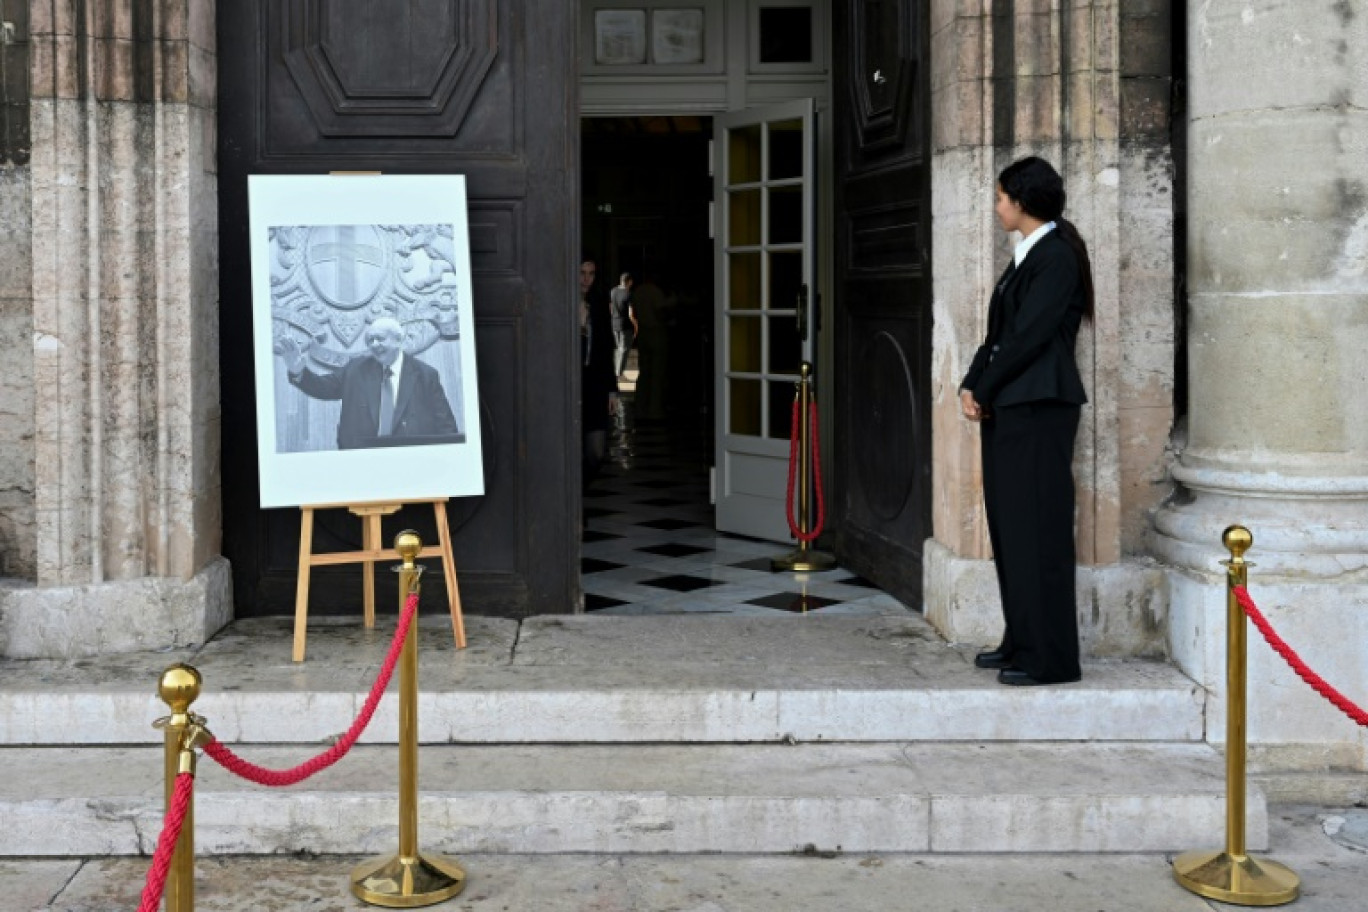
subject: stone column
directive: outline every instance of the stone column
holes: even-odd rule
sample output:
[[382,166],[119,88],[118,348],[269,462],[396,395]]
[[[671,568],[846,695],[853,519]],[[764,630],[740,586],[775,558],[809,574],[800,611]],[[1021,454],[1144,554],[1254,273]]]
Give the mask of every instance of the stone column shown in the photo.
[[0,18],[0,273],[0,391],[0,587],[14,580],[32,579],[35,569],[33,476],[34,472],[33,436],[34,396],[32,345],[32,289],[31,186],[29,162],[29,13],[22,5],[5,3]]
[[217,247],[215,162],[214,3],[210,0],[176,2],[33,0],[29,6],[31,47],[31,319],[33,504],[31,585],[0,589],[0,651],[11,656],[78,655],[200,642],[231,617],[229,568],[220,556]]
[[950,640],[990,645],[1001,636],[1001,612],[982,509],[977,429],[959,417],[957,386],[984,332],[990,291],[1012,248],[992,215],[992,191],[1000,168],[1027,154],[1042,154],[1060,168],[1070,197],[1066,213],[1089,242],[1097,294],[1097,317],[1080,334],[1077,356],[1091,402],[1084,410],[1076,450],[1080,625],[1085,651],[1092,654],[1161,654],[1165,579],[1141,558],[1148,513],[1167,494],[1165,450],[1173,415],[1172,170],[1168,139],[1170,80],[1167,3],[1106,0],[995,0],[978,5],[936,0],[931,5],[934,239],[933,450],[935,538],[926,545],[926,612]]
[[[1361,702],[1368,698],[1368,174],[1368,2],[1251,4],[1214,0],[1189,6],[1190,63],[1189,246],[1189,440],[1172,472],[1183,492],[1157,516],[1154,551],[1167,565],[1172,588],[1170,645],[1178,665],[1213,692],[1207,729],[1217,738],[1224,732],[1225,630],[1221,530],[1236,521],[1254,532],[1250,592],[1282,635],[1328,680]],[[1365,734],[1312,692],[1251,631],[1249,737],[1255,764],[1298,769],[1367,766]]]

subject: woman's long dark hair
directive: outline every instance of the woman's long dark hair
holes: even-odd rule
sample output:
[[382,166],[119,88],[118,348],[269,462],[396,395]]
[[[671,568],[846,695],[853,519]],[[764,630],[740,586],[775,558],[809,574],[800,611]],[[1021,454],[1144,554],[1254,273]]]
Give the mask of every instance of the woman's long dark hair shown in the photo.
[[1085,315],[1092,319],[1095,308],[1095,298],[1090,259],[1086,244],[1074,225],[1062,216],[1067,199],[1062,179],[1055,169],[1042,158],[1031,156],[1015,162],[1003,169],[998,178],[998,184],[1007,196],[1018,203],[1027,214],[1044,222],[1055,222],[1060,235],[1071,247],[1077,256],[1081,268],[1085,294]]

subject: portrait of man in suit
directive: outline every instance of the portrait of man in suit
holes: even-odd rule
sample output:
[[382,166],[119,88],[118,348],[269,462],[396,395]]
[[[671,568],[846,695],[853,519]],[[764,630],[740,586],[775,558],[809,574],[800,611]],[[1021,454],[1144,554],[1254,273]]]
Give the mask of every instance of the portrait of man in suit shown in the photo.
[[337,427],[337,448],[343,450],[388,446],[461,442],[462,437],[438,370],[404,353],[405,328],[393,317],[380,317],[369,324],[364,334],[365,352],[352,358],[339,370],[318,374],[306,365],[304,353],[292,339],[280,345],[290,384],[314,399],[342,401]]
[[484,472],[465,182],[461,175],[250,175],[248,183],[251,224],[252,323],[260,496],[263,508],[328,503],[395,502],[435,496],[468,496],[484,493]]
[[464,390],[468,365],[460,349],[467,294],[458,271],[453,226],[416,222],[392,224],[279,225],[269,228],[270,315],[273,361],[274,452],[281,454],[466,443]]

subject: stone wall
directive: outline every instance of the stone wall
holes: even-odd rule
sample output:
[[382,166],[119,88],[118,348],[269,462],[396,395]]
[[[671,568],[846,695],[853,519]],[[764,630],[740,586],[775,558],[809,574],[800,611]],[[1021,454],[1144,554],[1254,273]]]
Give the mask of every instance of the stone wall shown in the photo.
[[28,166],[0,162],[0,364],[5,365],[0,372],[0,578],[33,579],[36,572],[34,478],[34,420],[36,391],[33,370],[30,215],[30,178]]
[[981,4],[934,0],[931,9],[934,233],[933,448],[935,540],[927,546],[927,615],[954,640],[996,642],[1000,616],[983,515],[977,429],[959,417],[957,385],[984,334],[990,285],[1010,255],[1011,242],[997,227],[991,208],[997,171],[1023,154],[1040,154],[1057,164],[1067,183],[1070,216],[1089,243],[1097,294],[1097,316],[1080,334],[1077,355],[1091,401],[1084,410],[1076,450],[1081,628],[1086,650],[1093,654],[1154,654],[1163,652],[1164,584],[1141,557],[1150,515],[1167,494],[1167,447],[1174,414],[1173,167],[1169,144],[1171,113],[1170,23],[1165,2],[1058,2],[1054,0],[995,0]]
[[27,3],[9,2],[0,5],[4,34],[0,36],[0,363],[5,366],[0,372],[0,579],[32,580],[35,574],[33,417],[35,396],[32,353],[31,218],[28,111],[29,92],[28,71],[29,52]]
[[1128,0],[1118,8],[1119,77],[1118,82],[1118,334],[1121,339],[1117,430],[1119,471],[1119,552],[1124,558],[1145,554],[1153,512],[1171,492],[1169,443],[1175,415],[1175,384],[1178,313],[1184,302],[1176,300],[1175,213],[1181,204],[1175,197],[1177,174],[1170,143],[1175,128],[1174,117],[1184,115],[1174,97],[1175,35],[1169,0]]
[[30,3],[31,60],[30,267],[31,306],[25,308],[36,402],[31,403],[33,469],[32,577],[39,588],[0,591],[0,630],[58,630],[42,643],[9,639],[11,654],[76,654],[199,640],[229,616],[221,559],[217,313],[214,4],[209,0],[176,3],[51,1]]

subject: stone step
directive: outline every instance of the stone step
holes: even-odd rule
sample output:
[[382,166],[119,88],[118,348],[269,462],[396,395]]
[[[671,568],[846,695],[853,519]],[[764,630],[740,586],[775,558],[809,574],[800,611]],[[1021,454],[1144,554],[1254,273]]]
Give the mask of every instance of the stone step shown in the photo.
[[[465,892],[439,909],[557,912],[775,912],[812,908],[862,912],[921,909],[943,912],[1044,912],[1204,912],[1235,908],[1204,899],[1178,886],[1167,854],[1045,853],[991,855],[811,852],[792,855],[746,855],[464,854],[457,857],[467,876]],[[376,909],[349,895],[349,875],[361,856],[201,856],[196,863],[196,912],[361,912]],[[1270,845],[1266,857],[1288,866],[1303,878],[1295,912],[1343,912],[1362,907],[1363,885],[1368,879],[1368,811],[1359,808],[1270,807]],[[0,890],[5,909],[29,912],[98,912],[137,909],[149,863],[146,857],[0,859]]]
[[[1221,758],[1201,744],[920,744],[432,746],[421,751],[420,842],[429,851],[452,853],[735,853],[846,852],[950,853],[1174,851],[1222,843],[1225,793]],[[1,749],[0,856],[85,856],[151,853],[162,821],[161,752],[157,748],[83,747]],[[384,853],[397,847],[397,750],[361,746],[338,765],[291,789],[269,789],[244,783],[206,758],[201,759],[196,791],[195,836],[201,854]],[[241,748],[244,758],[270,767],[292,766],[317,752],[314,746]],[[1248,798],[1249,848],[1267,847],[1267,811],[1262,793],[1251,787]]]
[[[544,617],[518,621],[468,617],[469,649],[455,651],[447,619],[429,616],[421,622],[420,737],[429,743],[644,743],[820,741],[1201,741],[1205,692],[1169,664],[1142,660],[1088,662],[1080,683],[1044,688],[1006,688],[972,664],[973,648],[945,644],[920,617],[681,618]],[[389,643],[393,617],[367,632],[353,619],[323,618],[310,621],[308,662],[292,663],[289,619],[241,620],[203,647],[65,662],[37,660],[0,662],[0,745],[85,744],[147,744],[157,737],[148,724],[167,709],[154,695],[160,671],[175,661],[191,661],[204,675],[204,693],[194,707],[226,743],[308,743],[334,738],[348,727],[362,703]],[[365,739],[370,743],[392,743],[397,733],[395,698],[387,695]]]

